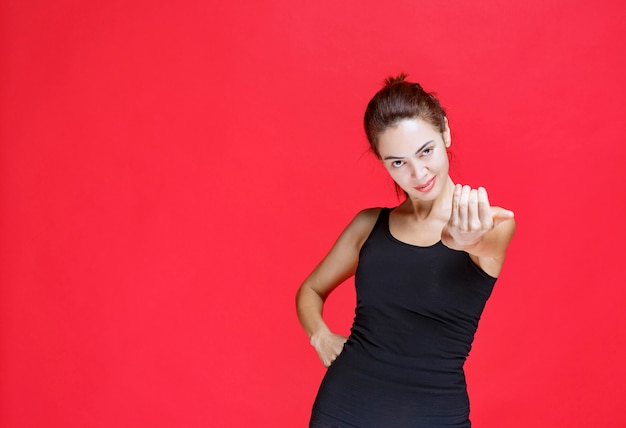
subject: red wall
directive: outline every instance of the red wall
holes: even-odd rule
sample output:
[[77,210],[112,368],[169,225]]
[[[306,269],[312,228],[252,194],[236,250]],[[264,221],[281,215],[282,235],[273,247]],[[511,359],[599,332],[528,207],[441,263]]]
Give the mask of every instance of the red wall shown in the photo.
[[[3,1],[0,10],[0,427],[304,427],[323,369],[295,318],[294,291],[359,208],[397,204],[392,185],[377,161],[367,154],[361,122],[365,105],[387,75],[404,71],[440,96],[449,113],[455,156],[452,175],[459,182],[488,187],[493,202],[516,211],[518,228],[505,269],[484,314],[467,369],[476,427],[625,427],[625,271],[620,257],[626,239],[624,154],[626,81],[626,14],[623,1],[537,0],[526,2],[480,1],[259,1]],[[354,293],[348,283],[328,301],[327,317],[333,329],[347,333],[353,315]]]

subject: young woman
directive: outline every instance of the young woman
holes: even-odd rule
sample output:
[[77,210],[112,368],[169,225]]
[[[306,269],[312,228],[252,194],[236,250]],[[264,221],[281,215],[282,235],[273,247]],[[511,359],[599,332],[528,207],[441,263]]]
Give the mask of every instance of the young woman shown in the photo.
[[[314,404],[309,427],[417,428],[424,427],[470,427],[469,404],[463,367],[471,346],[480,316],[503,264],[507,248],[516,228],[512,211],[491,206],[485,188],[474,189],[453,183],[449,175],[448,149],[451,144],[450,131],[444,109],[436,98],[402,76],[390,78],[369,103],[364,118],[365,131],[372,149],[407,198],[396,208],[373,208],[360,211],[339,237],[328,254],[299,287],[296,298],[298,317],[327,371]],[[357,298],[354,323],[348,338],[332,333],[322,318],[324,301],[334,289],[354,274]]]

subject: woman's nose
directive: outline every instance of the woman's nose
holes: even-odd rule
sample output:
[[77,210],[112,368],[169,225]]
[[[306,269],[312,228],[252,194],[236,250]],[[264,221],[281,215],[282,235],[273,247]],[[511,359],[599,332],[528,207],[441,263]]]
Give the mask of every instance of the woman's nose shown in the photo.
[[417,164],[413,164],[412,167],[412,176],[418,180],[423,178],[427,176],[427,169],[425,165]]

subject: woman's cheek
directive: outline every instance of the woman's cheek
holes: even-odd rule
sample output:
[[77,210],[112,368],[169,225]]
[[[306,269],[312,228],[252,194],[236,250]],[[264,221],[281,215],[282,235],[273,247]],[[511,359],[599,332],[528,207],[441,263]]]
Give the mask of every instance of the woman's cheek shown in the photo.
[[392,178],[398,185],[402,186],[405,179],[404,175],[402,171],[398,169],[398,170],[391,172],[390,173]]

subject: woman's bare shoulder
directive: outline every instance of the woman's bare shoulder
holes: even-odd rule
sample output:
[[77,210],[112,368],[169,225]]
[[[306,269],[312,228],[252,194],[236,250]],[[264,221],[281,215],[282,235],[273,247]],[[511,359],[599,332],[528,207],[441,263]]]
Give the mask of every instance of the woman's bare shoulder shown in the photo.
[[375,222],[380,214],[380,213],[383,208],[379,207],[374,207],[372,208],[367,208],[360,211],[356,214],[355,219],[360,219],[360,221],[373,221]]
[[352,222],[352,223],[356,223],[357,227],[372,228],[376,222],[382,209],[383,208],[377,207],[373,208],[367,208],[362,210],[357,213]]
[[376,208],[369,208],[359,211],[346,229],[344,233],[349,235],[352,239],[351,240],[356,243],[359,248],[370,234],[381,212],[382,208],[378,207]]

